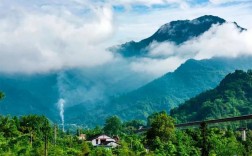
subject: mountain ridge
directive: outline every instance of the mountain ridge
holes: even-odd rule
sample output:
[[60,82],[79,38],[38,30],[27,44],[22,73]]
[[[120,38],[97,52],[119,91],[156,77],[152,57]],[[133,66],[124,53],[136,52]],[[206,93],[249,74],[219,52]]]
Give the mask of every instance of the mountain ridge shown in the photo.
[[219,85],[213,89],[204,92],[194,97],[182,104],[178,107],[171,110],[171,115],[179,122],[186,122],[206,120],[212,119],[216,119],[226,117],[230,117],[243,115],[247,115],[252,113],[251,104],[252,106],[252,71],[251,69],[246,72],[240,70],[236,70],[236,71],[225,76],[225,78],[221,81]]
[[[111,115],[117,115],[123,120],[128,121],[126,120],[139,119],[144,120],[151,114],[155,112],[164,111],[169,112],[173,108],[178,106],[183,103],[187,100],[205,91],[216,87],[219,83],[228,73],[233,72],[237,69],[247,70],[252,68],[252,57],[244,56],[236,58],[217,58],[201,60],[197,60],[191,59],[182,64],[178,69],[173,72],[168,73],[137,89],[131,92],[115,97],[111,98],[108,103],[102,103],[94,109],[88,111],[90,112],[74,114],[70,112],[68,112],[72,118],[68,118],[68,122],[75,122],[77,118],[82,119],[82,123],[83,122],[95,123],[95,118],[104,119]],[[81,106],[76,106],[76,109],[72,108],[73,110],[77,110],[81,108]],[[103,124],[103,120],[99,120],[99,124]]]
[[173,42],[177,44],[180,44],[188,40],[193,37],[197,37],[203,33],[210,29],[210,27],[214,24],[220,24],[220,25],[226,22],[225,20],[217,16],[207,15],[205,15],[192,20],[182,20],[172,21],[161,26],[154,34],[149,37],[138,42],[133,41],[127,42],[126,43],[121,45],[117,48],[112,50],[126,57],[140,56],[144,56],[147,52],[146,48],[154,41],[160,42],[167,41]]

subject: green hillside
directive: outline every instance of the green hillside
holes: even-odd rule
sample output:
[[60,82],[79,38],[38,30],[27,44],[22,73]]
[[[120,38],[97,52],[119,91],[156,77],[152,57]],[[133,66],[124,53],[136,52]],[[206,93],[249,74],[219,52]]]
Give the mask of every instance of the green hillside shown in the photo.
[[[233,59],[221,58],[217,58],[206,60],[189,60],[185,63],[181,65],[178,69],[171,73],[167,73],[167,74],[140,88],[134,91],[129,93],[112,99],[109,104],[105,105],[103,109],[105,114],[109,113],[118,115],[122,118],[127,120],[135,118],[142,119],[146,118],[149,115],[154,112],[165,110],[168,112],[173,108],[178,106],[178,105],[202,92],[216,87],[219,83],[228,73],[233,72],[237,69],[246,70],[250,69],[252,67],[252,63],[251,58],[243,57]],[[101,115],[101,112],[98,113]]]
[[21,115],[34,113],[38,114],[42,114],[46,115],[49,119],[57,119],[58,115],[58,111],[56,105],[59,95],[57,85],[57,75],[53,73],[51,74],[36,74],[32,75],[10,74],[0,74],[0,89],[5,93],[5,99],[1,102],[0,107],[0,114],[8,114],[20,116]]
[[215,58],[207,60],[189,60],[183,64],[176,70],[174,72],[168,73],[146,85],[132,92],[117,97],[113,97],[108,103],[101,103],[93,109],[87,109],[81,105],[74,106],[66,110],[67,119],[66,120],[67,123],[84,123],[87,125],[102,124],[107,116],[112,115],[117,115],[124,120],[139,119],[145,120],[150,114],[164,110],[168,112],[173,108],[193,97],[207,90],[215,88],[228,73],[233,72],[237,69],[244,70],[249,70],[252,66],[252,57],[240,57],[238,58]]
[[235,116],[251,114],[252,112],[252,70],[245,72],[241,70],[236,70],[235,72],[226,76],[216,88],[205,92],[198,95],[196,97],[189,100],[184,103],[177,108],[171,110],[171,115],[179,121],[182,122],[204,120],[213,119],[227,117],[231,117]]

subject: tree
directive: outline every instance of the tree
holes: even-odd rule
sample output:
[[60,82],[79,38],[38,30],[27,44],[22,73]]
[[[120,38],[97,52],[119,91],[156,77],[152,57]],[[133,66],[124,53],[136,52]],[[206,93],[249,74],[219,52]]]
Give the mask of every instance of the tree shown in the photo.
[[122,128],[122,123],[120,119],[116,116],[110,116],[112,117],[108,117],[105,122],[104,131],[106,134],[111,135],[118,135],[120,132]]
[[139,120],[130,120],[132,121],[124,122],[123,125],[123,132],[129,134],[133,134],[135,130],[136,131],[140,127],[145,125],[144,122],[145,121]]
[[238,141],[233,132],[234,131],[224,131],[219,129],[213,128],[209,130],[209,142],[208,140],[210,147],[209,152],[210,154],[208,155],[231,155],[246,155],[242,153],[246,151],[245,150],[240,141],[239,143]]
[[43,132],[44,142],[44,155],[47,156],[48,152],[48,138],[51,132],[51,128],[48,120],[45,116],[42,116],[42,121],[41,125],[42,123],[41,131]]
[[4,93],[0,91],[0,100],[1,100],[5,97]]
[[192,130],[178,130],[180,131],[176,131],[176,146],[177,150],[176,155],[179,156],[192,156],[190,155],[196,156],[200,156],[200,148],[197,147],[197,143],[200,139],[200,136],[198,136],[198,139],[194,140],[193,138],[195,134],[193,133],[197,133],[196,131]]
[[[20,122],[20,127],[19,129],[22,133],[27,135],[29,136],[30,144],[33,147],[34,155],[38,155],[37,154],[41,155],[42,153],[47,154],[48,150],[47,151],[48,143],[48,138],[49,136],[53,137],[52,136],[51,134],[52,130],[50,126],[49,121],[45,116],[31,115],[27,115],[29,116],[22,116],[20,119],[19,124]],[[44,141],[44,145],[43,147],[43,143]]]
[[88,144],[85,140],[85,142],[83,142],[82,149],[82,153],[84,156],[89,154],[91,150],[90,149]]
[[156,117],[160,114],[165,113],[163,114],[167,113],[164,111],[160,111],[162,112],[156,112],[152,114],[149,116],[148,115],[147,122],[147,126],[151,126]]
[[209,143],[208,138],[207,134],[208,136],[207,131],[207,124],[204,122],[203,121],[200,125],[201,132],[202,138],[202,156],[208,156],[209,154]]
[[93,150],[92,151],[90,154],[90,156],[112,156],[113,155],[111,150],[109,149],[104,148],[100,147],[98,147]]
[[173,141],[174,139],[174,131],[175,133],[174,121],[172,117],[168,116],[166,112],[160,112],[160,113],[155,115],[153,118],[151,125],[151,127],[147,132],[147,133],[146,137],[148,146],[153,150],[154,150],[160,147],[160,144],[163,144],[168,142],[169,141]]
[[13,137],[19,136],[18,135],[19,133],[17,129],[16,125],[14,121],[11,117],[7,116],[6,117],[4,116],[0,116],[0,133],[2,133],[4,137],[8,138]]

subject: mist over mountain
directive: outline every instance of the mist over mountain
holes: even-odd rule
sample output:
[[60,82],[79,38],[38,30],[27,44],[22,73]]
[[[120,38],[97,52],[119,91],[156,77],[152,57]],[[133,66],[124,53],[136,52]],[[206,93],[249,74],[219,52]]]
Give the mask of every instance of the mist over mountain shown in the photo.
[[[141,56],[146,56],[149,51],[148,48],[149,45],[154,42],[171,42],[177,45],[181,44],[191,39],[199,36],[210,29],[213,25],[221,25],[226,22],[225,20],[219,17],[210,15],[206,15],[192,20],[183,20],[173,21],[169,23],[167,23],[163,25],[151,36],[138,42],[132,41],[126,43],[112,49],[116,52],[117,52],[126,57]],[[242,28],[235,23],[234,24],[241,30],[245,30],[246,29]]]
[[[57,103],[60,99],[64,99],[64,110],[70,108],[76,105],[81,105],[83,108],[88,109],[95,107],[100,103],[104,103],[112,96],[124,93],[132,90],[148,82],[150,79],[130,71],[125,65],[112,68],[108,68],[113,65],[107,65],[100,67],[93,68],[73,69],[40,74],[1,74],[0,79],[0,89],[6,94],[6,98],[1,102],[0,109],[1,114],[21,115],[24,114],[44,114],[52,120],[56,122],[60,122],[60,111]],[[121,73],[121,69],[125,69],[125,73]],[[120,77],[114,76],[116,75],[120,75]],[[137,77],[132,77],[133,74]],[[127,85],[124,83],[130,83]]]
[[244,29],[236,24],[227,22],[223,19],[216,16],[207,15],[191,20],[181,20],[171,22],[162,26],[151,36],[139,42],[126,43],[116,48],[112,48],[113,56],[110,61],[96,66],[74,67],[47,72],[39,73],[19,73],[1,72],[0,77],[0,88],[6,95],[6,99],[0,103],[0,113],[5,114],[18,115],[34,113],[47,115],[53,122],[60,122],[60,111],[57,104],[60,99],[64,100],[64,109],[65,121],[68,123],[83,123],[90,125],[98,123],[102,123],[104,118],[109,115],[118,115],[125,120],[135,118],[143,119],[151,113],[157,111],[164,110],[168,111],[179,104],[203,91],[215,87],[226,74],[237,69],[241,69],[246,70],[252,67],[251,60],[252,49],[250,44],[251,32]]
[[6,114],[17,115],[17,116],[25,114],[45,114],[51,119],[57,119],[58,113],[56,104],[58,99],[59,95],[57,84],[57,74],[53,73],[48,75],[42,74],[30,75],[8,74],[1,74],[0,79],[0,85],[1,91],[3,91],[5,95],[5,99],[1,102],[0,106],[0,110],[1,114]]
[[[73,110],[76,110],[68,113],[72,115],[69,119],[68,118],[69,122],[78,121],[77,118],[81,119],[83,121],[94,123],[96,118],[103,119],[110,115],[116,114],[124,120],[139,119],[145,119],[154,112],[158,112],[164,110],[168,112],[173,108],[177,107],[178,105],[191,98],[205,91],[216,87],[219,83],[228,73],[233,72],[237,69],[247,70],[252,68],[252,56],[242,56],[237,58],[217,58],[202,60],[188,60],[177,69],[173,72],[168,73],[161,77],[143,86],[138,89],[128,93],[121,96],[115,97],[110,100],[107,104],[101,104],[93,110],[87,111],[87,113],[83,113],[75,114],[82,106],[78,106]],[[98,123],[102,123],[99,119]]]

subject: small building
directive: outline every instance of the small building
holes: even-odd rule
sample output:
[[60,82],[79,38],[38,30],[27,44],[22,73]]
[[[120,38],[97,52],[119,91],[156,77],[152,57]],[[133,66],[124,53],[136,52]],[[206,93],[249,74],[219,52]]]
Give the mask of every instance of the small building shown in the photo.
[[94,147],[98,147],[100,146],[105,147],[114,148],[118,146],[119,146],[118,142],[114,139],[104,134],[96,136],[91,139],[91,142]]
[[80,134],[78,137],[79,140],[86,140],[86,134]]

